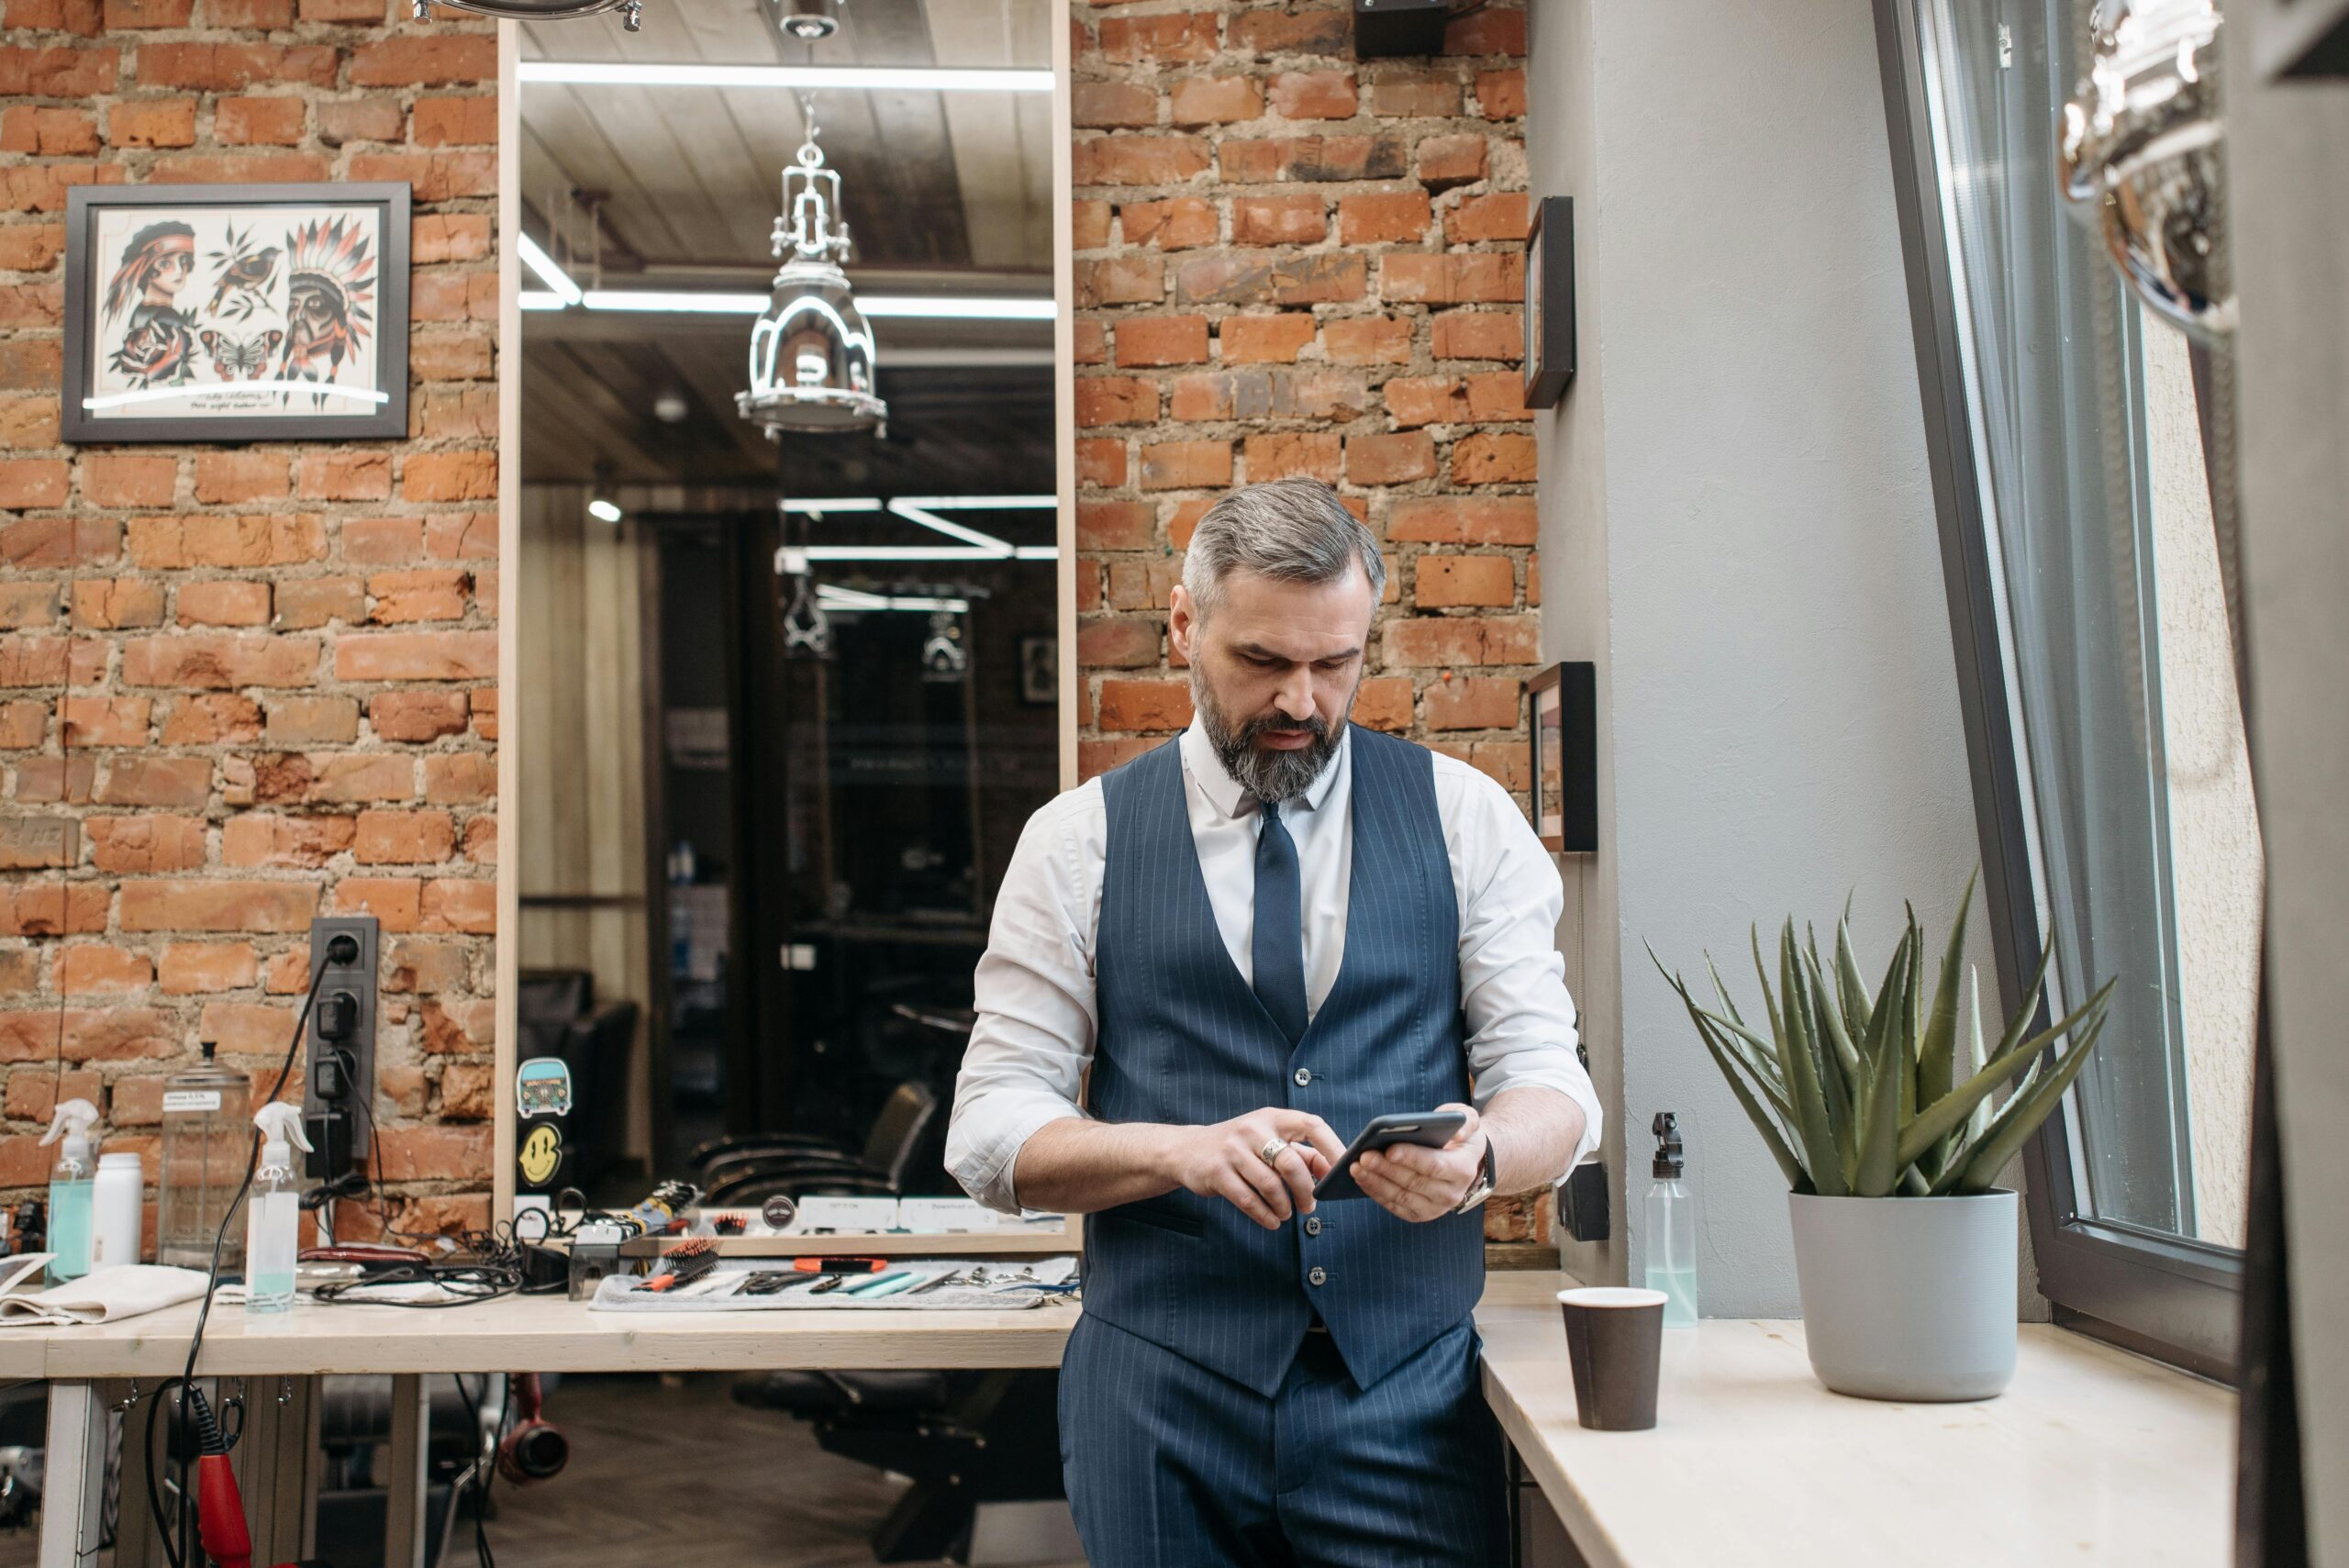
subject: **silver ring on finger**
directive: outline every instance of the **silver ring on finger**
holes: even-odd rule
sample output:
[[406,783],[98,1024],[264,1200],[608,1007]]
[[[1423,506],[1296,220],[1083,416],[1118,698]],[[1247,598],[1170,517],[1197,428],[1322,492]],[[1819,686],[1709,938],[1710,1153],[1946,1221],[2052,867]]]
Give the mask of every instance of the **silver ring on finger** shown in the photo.
[[1280,1156],[1288,1151],[1290,1144],[1285,1140],[1276,1138],[1267,1141],[1257,1152],[1260,1159],[1269,1166],[1276,1167]]

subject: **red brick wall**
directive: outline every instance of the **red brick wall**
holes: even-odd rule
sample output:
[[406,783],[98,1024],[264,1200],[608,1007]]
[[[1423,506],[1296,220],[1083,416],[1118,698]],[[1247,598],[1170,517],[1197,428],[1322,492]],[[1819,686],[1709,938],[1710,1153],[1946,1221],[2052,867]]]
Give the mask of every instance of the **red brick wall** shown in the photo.
[[[93,1098],[107,1115],[108,1148],[152,1148],[161,1079],[211,1037],[236,1066],[273,1073],[292,1031],[313,914],[373,911],[385,928],[381,1066],[384,1173],[414,1225],[482,1221],[488,1173],[495,761],[495,45],[486,25],[407,21],[406,0],[6,0],[0,66],[0,1189],[43,1182],[51,1151],[33,1147],[59,1090]],[[395,441],[65,448],[58,443],[64,190],[74,183],[408,180],[414,192],[410,435]]]
[[[1235,484],[1302,474],[1330,481],[1382,539],[1391,581],[1355,717],[1475,762],[1521,795],[1526,785],[1521,688],[1538,655],[1534,442],[1520,399],[1521,247],[1528,209],[1523,139],[1525,11],[1501,3],[1453,22],[1440,58],[1356,62],[1349,6],[1074,4],[1081,767],[1090,776],[1188,723],[1188,684],[1168,658],[1163,611],[1188,531],[1208,505]],[[1498,1240],[1548,1233],[1531,1204],[1496,1212],[1487,1231]]]

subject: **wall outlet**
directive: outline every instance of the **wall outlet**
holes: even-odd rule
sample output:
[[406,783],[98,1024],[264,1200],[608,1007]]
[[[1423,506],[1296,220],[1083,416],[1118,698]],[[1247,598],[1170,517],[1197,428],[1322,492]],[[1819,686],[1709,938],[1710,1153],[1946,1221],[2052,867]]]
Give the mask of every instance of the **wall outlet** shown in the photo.
[[[378,991],[379,923],[373,915],[314,918],[311,928],[310,973],[317,984],[306,1034],[304,1110],[317,1151],[307,1158],[308,1174],[329,1180],[369,1154],[374,1135],[375,1046],[379,1003]],[[318,1118],[339,1117],[341,1126],[338,1135],[322,1139]]]

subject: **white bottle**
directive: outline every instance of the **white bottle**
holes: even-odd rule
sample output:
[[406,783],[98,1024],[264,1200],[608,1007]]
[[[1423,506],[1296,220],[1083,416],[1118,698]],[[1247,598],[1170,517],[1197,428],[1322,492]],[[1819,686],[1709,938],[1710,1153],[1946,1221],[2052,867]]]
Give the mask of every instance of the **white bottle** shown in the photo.
[[138,1263],[140,1259],[143,1173],[140,1156],[135,1152],[106,1152],[99,1157],[93,1195],[92,1268],[95,1270]]
[[284,1102],[270,1102],[252,1118],[265,1140],[248,1198],[249,1222],[245,1259],[248,1313],[278,1313],[291,1308],[295,1296],[295,1269],[299,1242],[299,1187],[292,1159],[293,1145],[311,1150],[303,1130],[300,1106]]

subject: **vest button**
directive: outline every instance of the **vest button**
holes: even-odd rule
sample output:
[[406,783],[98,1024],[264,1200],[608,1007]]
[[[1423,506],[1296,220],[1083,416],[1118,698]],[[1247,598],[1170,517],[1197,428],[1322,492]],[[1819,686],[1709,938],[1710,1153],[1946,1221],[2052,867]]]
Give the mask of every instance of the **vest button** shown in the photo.
[[1313,1075],[1310,1069],[1301,1067],[1295,1071],[1293,1078],[1296,1084],[1301,1087],[1310,1084]]
[[1320,1218],[1317,1216],[1308,1216],[1304,1221],[1304,1229],[1307,1235],[1317,1236],[1320,1233],[1322,1227]]
[[1308,1281],[1309,1284],[1317,1287],[1325,1284],[1328,1276],[1325,1268],[1316,1266],[1308,1271]]

